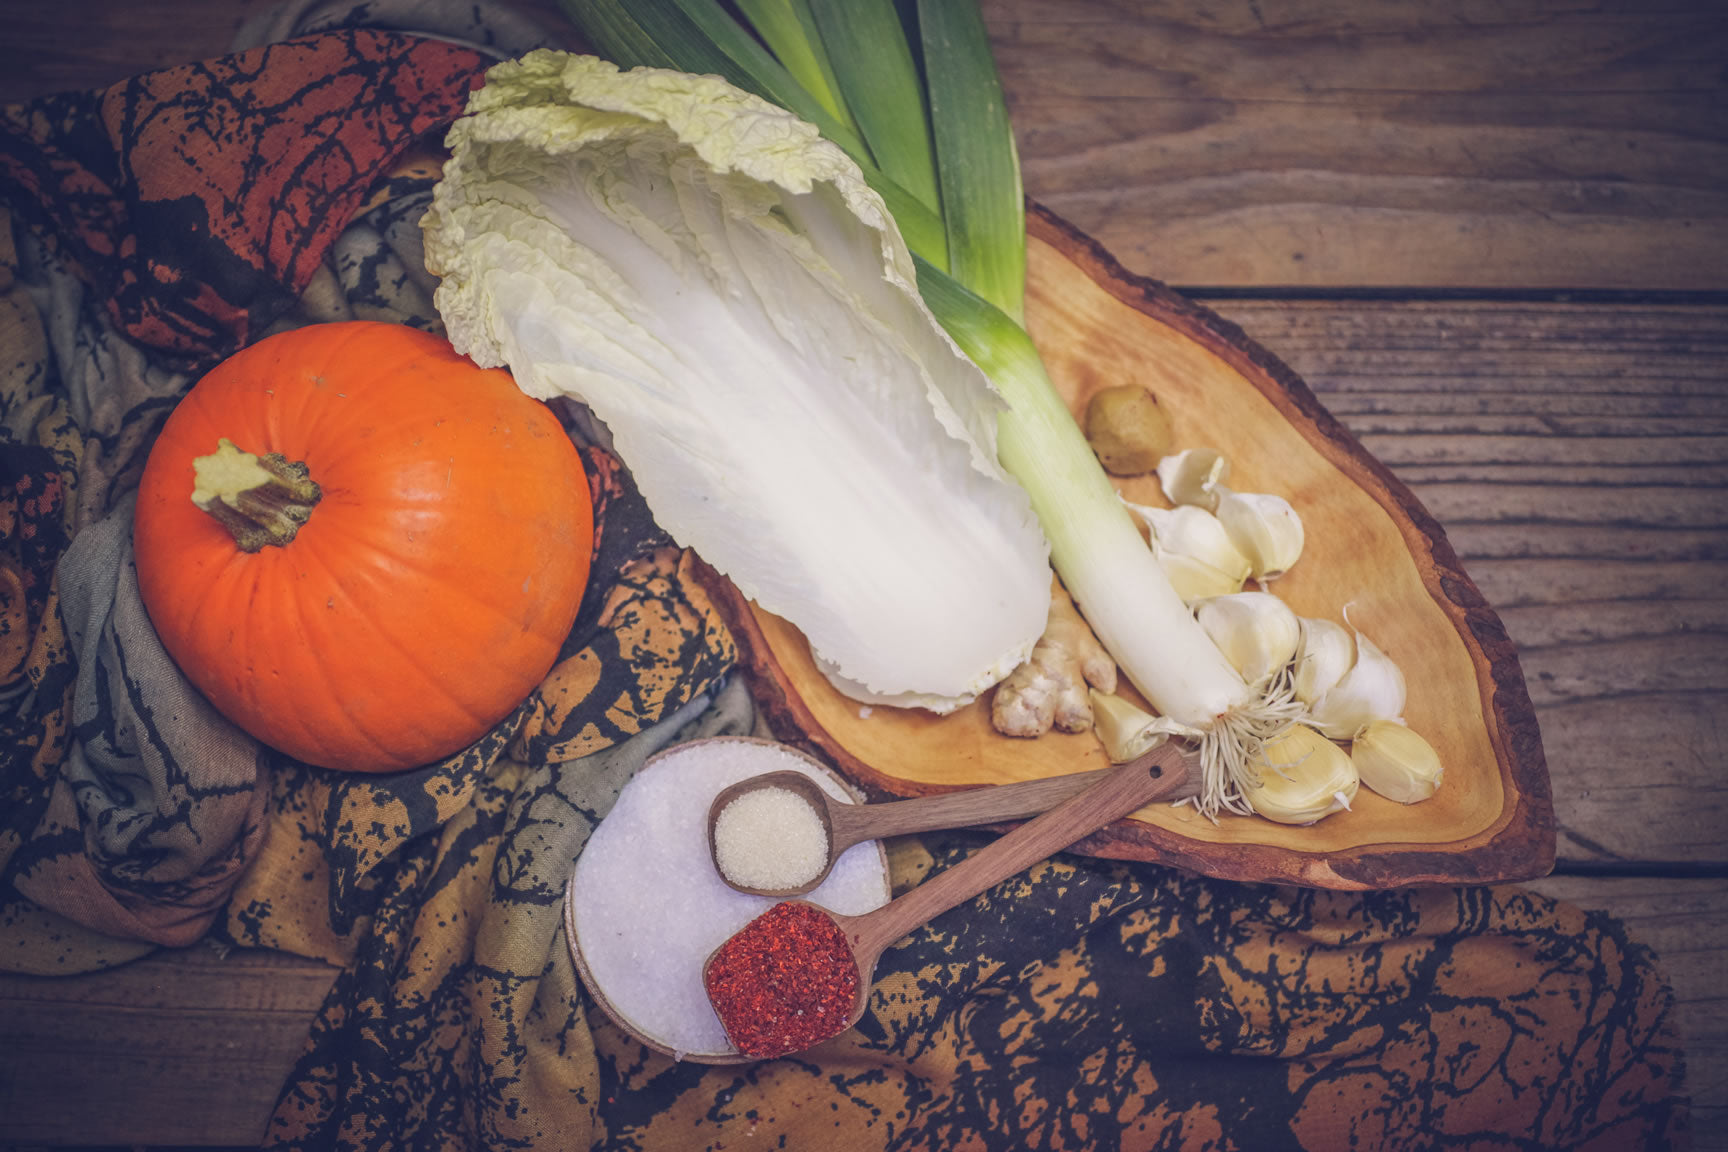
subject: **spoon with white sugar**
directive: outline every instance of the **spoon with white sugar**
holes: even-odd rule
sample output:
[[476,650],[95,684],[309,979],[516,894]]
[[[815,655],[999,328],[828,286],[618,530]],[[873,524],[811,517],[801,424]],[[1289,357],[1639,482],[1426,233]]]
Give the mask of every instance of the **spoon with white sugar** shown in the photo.
[[837,915],[808,901],[782,900],[737,932],[710,955],[704,967],[704,987],[729,1040],[747,1058],[768,1059],[799,1051],[841,1034],[863,1015],[878,958],[889,945],[935,917],[1142,806],[1171,797],[1189,782],[1192,764],[1180,748],[1168,743],[1142,757],[1112,770],[1090,774],[1089,786],[888,904],[858,916]]
[[784,898],[805,894],[819,886],[841,854],[857,843],[897,835],[1016,821],[1039,815],[1102,780],[1111,770],[1103,769],[875,804],[855,804],[836,799],[805,774],[793,771],[768,772],[737,783],[719,792],[710,807],[707,827],[710,853],[721,878],[732,888],[754,895]]

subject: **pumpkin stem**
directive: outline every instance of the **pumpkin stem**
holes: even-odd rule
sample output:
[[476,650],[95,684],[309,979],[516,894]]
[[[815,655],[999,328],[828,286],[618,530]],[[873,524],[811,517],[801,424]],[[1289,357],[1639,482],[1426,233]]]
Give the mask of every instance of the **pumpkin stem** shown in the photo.
[[278,452],[259,456],[242,450],[224,436],[213,454],[194,459],[195,483],[191,501],[218,521],[232,534],[241,552],[254,553],[267,546],[286,546],[310,517],[312,508],[323,496],[303,462],[289,461]]

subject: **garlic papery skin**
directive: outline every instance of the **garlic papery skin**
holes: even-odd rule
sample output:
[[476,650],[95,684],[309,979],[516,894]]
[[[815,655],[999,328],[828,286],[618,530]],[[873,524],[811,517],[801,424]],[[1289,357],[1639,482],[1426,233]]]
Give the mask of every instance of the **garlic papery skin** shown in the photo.
[[1200,602],[1195,610],[1197,620],[1226,658],[1250,686],[1260,686],[1288,666],[1295,655],[1300,641],[1301,627],[1296,614],[1278,597],[1263,591],[1247,591],[1210,598]]
[[1172,504],[1179,506],[1191,505],[1213,511],[1218,503],[1217,487],[1227,479],[1229,470],[1227,458],[1209,449],[1189,449],[1160,459],[1157,472],[1163,492]]
[[1167,718],[1149,712],[1119,694],[1101,692],[1094,688],[1089,690],[1094,722],[1093,729],[1100,741],[1110,762],[1114,764],[1126,763],[1159,746],[1171,736],[1199,737],[1200,733]]
[[1336,740],[1352,740],[1374,721],[1400,719],[1406,700],[1406,681],[1400,668],[1360,631],[1355,630],[1356,659],[1347,673],[1310,708],[1309,719],[1324,735]]
[[1443,779],[1443,766],[1437,752],[1426,739],[1402,723],[1382,720],[1369,723],[1353,740],[1350,755],[1363,784],[1380,795],[1402,804],[1410,804],[1429,799],[1438,791]]
[[1340,624],[1326,619],[1302,617],[1299,621],[1300,638],[1292,669],[1292,688],[1297,699],[1312,711],[1318,702],[1349,670],[1355,658],[1355,650],[1350,631]]
[[1249,574],[1249,560],[1235,547],[1220,521],[1205,509],[1189,505],[1166,509],[1129,504],[1130,508],[1147,523],[1151,530],[1151,547],[1178,596],[1186,603],[1240,591]]
[[1296,724],[1267,742],[1253,762],[1253,770],[1259,774],[1259,782],[1244,789],[1245,799],[1256,814],[1279,823],[1298,825],[1311,824],[1338,811],[1350,809],[1361,781],[1351,757],[1340,746],[1304,724]]
[[1263,493],[1242,493],[1218,486],[1215,514],[1237,548],[1250,562],[1250,574],[1259,581],[1269,581],[1281,575],[1296,563],[1304,549],[1305,534],[1301,520],[1291,504],[1282,497]]

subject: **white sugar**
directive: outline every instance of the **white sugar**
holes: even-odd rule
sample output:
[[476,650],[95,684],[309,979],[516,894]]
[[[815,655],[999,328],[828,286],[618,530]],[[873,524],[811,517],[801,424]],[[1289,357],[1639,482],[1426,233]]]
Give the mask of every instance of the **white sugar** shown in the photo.
[[[724,738],[675,747],[650,760],[624,788],[612,810],[590,838],[576,865],[569,894],[575,941],[595,992],[640,1034],[668,1048],[695,1056],[723,1056],[735,1053],[709,1003],[702,982],[702,965],[714,949],[774,903],[772,899],[743,894],[728,886],[716,870],[707,845],[707,814],[715,796],[729,785],[766,772],[789,769],[804,772],[838,800],[855,800],[837,778],[817,763],[784,746],[742,738]],[[839,914],[861,914],[885,903],[889,895],[886,868],[879,844],[866,841],[840,855],[825,882],[804,897]]]
[[715,856],[722,874],[734,884],[757,889],[776,890],[795,888],[817,877],[827,863],[828,847],[823,820],[803,797],[787,788],[769,787],[746,792],[729,802],[716,817],[713,833]]

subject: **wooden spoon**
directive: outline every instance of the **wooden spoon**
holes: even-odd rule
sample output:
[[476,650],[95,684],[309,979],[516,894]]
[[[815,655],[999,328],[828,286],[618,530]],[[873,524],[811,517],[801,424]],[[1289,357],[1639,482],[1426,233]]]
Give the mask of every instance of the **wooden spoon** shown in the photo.
[[748,1058],[767,1059],[797,1051],[836,1036],[857,1022],[864,1011],[876,963],[884,949],[926,922],[1142,806],[1171,796],[1188,783],[1193,763],[1180,747],[1167,743],[1134,761],[1093,775],[1094,783],[882,908],[857,916],[837,915],[805,901],[782,901],[712,952],[704,966],[704,984],[729,1039]]
[[[728,786],[717,794],[708,812],[707,831],[710,854],[723,881],[740,892],[782,899],[807,893],[823,883],[839,856],[856,843],[896,835],[977,826],[1026,819],[1040,814],[1105,778],[1111,769],[1101,769],[1027,781],[964,790],[912,799],[871,804],[856,804],[835,798],[811,777],[796,771],[771,771]],[[722,812],[734,801],[747,794],[775,788],[794,793],[808,805],[820,821],[827,846],[827,859],[821,870],[801,884],[782,888],[753,887],[733,880],[722,866],[715,830]]]

